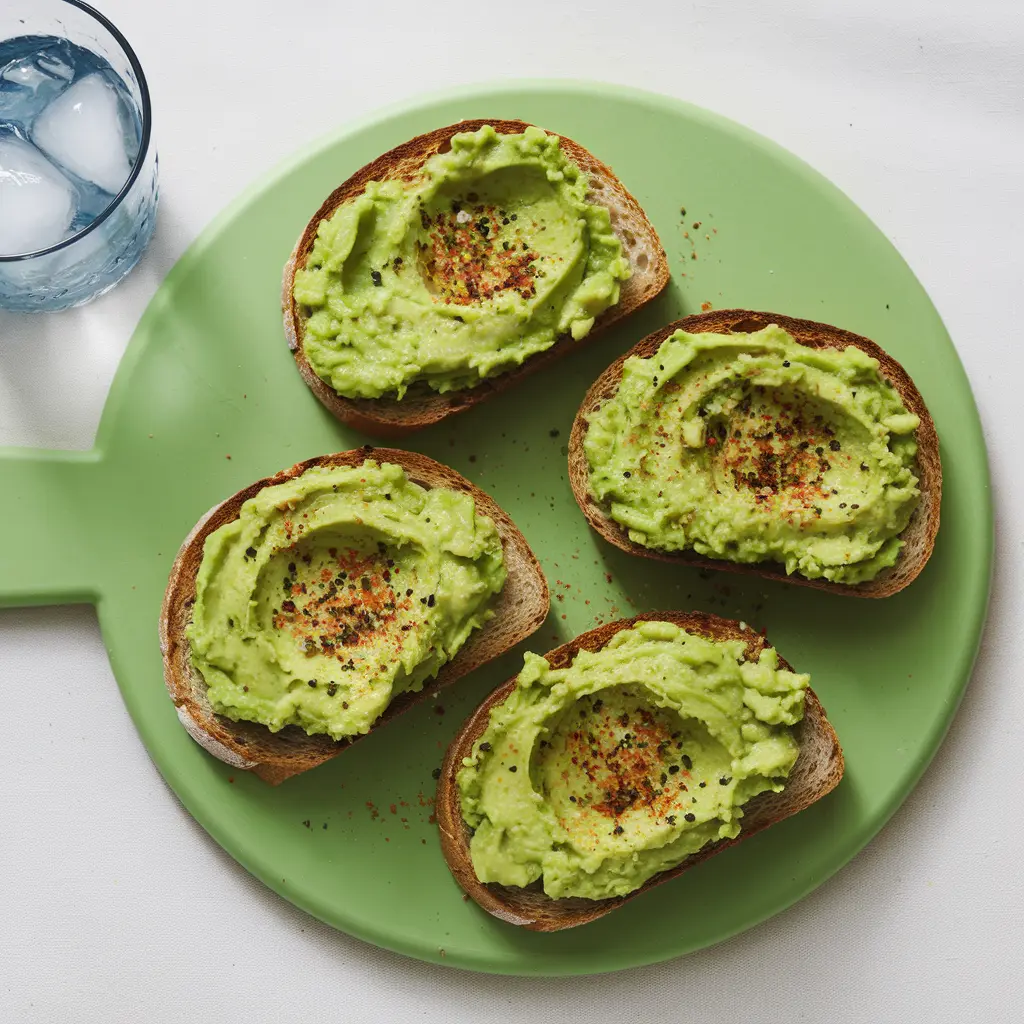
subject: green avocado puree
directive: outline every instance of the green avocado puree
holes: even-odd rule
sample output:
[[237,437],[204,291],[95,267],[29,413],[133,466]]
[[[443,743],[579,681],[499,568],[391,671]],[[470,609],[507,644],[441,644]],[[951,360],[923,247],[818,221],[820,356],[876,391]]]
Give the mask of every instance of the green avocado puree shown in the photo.
[[540,879],[547,896],[600,898],[626,895],[712,841],[738,835],[745,802],[761,791],[780,791],[799,753],[792,727],[802,719],[807,676],[778,668],[777,652],[767,647],[756,662],[746,661],[742,641],[711,641],[666,622],[650,621],[619,632],[600,652],[581,651],[567,669],[553,669],[543,658],[529,653],[512,694],[490,712],[489,724],[458,773],[462,815],[473,831],[469,850],[479,880],[524,887]]
[[473,630],[492,618],[491,598],[501,590],[506,577],[501,540],[492,521],[477,513],[472,496],[443,488],[426,489],[410,481],[400,466],[369,460],[356,467],[315,467],[286,482],[266,487],[242,505],[238,518],[218,528],[205,541],[189,633],[193,664],[204,678],[213,710],[232,719],[261,723],[276,732],[288,724],[337,739],[366,732],[399,693],[420,689],[459,650]]
[[402,397],[417,382],[438,392],[470,387],[517,366],[567,333],[578,340],[590,331],[597,316],[618,301],[620,282],[629,277],[629,265],[605,208],[587,201],[587,178],[562,152],[558,137],[531,126],[522,134],[500,135],[488,126],[452,137],[450,151],[433,155],[413,181],[375,181],[321,222],[305,267],[295,273],[293,298],[308,314],[301,334],[304,353],[315,372],[339,394],[353,398]]
[[787,573],[851,584],[869,580],[896,561],[902,542],[899,538],[919,500],[915,434],[920,418],[906,410],[897,392],[880,376],[878,362],[859,348],[816,349],[798,344],[787,332],[774,325],[752,334],[691,334],[675,331],[650,358],[627,358],[617,394],[590,416],[585,443],[591,491],[635,543],[666,551],[691,549],[701,555],[743,563],[782,562]]

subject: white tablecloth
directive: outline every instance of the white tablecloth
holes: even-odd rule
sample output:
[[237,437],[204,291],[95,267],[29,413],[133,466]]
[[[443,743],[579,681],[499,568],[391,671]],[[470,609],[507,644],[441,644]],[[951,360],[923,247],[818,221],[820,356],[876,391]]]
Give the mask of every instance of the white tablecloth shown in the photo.
[[[647,2],[520,0],[513,4],[342,3],[337,0],[177,0],[172,4],[96,0],[135,45],[150,78],[161,159],[162,203],[156,241],[132,277],[106,298],[78,312],[33,319],[0,314],[0,444],[90,448],[111,376],[142,310],[175,259],[220,208],[278,161],[345,120],[425,90],[502,76],[571,76],[606,79],[678,95],[749,125],[799,154],[844,189],[897,245],[933,297],[966,364],[986,426],[997,502],[998,543],[991,617],[972,684],[941,752],[912,796],[878,838],[837,876],[788,912],[718,947],[667,964],[589,979],[539,980],[490,978],[417,963],[363,944],[313,921],[252,879],[206,836],[163,785],[123,708],[90,607],[0,612],[0,679],[6,724],[0,781],[0,1020],[126,1022],[333,1020],[570,1021],[1012,1021],[1024,1017],[1024,900],[1019,839],[1024,817],[1021,655],[1024,479],[1021,378],[1024,373],[1021,242],[1024,156],[1024,7],[1014,1],[862,0],[852,3],[776,0]],[[307,83],[336,97],[331,118],[302,98]]]

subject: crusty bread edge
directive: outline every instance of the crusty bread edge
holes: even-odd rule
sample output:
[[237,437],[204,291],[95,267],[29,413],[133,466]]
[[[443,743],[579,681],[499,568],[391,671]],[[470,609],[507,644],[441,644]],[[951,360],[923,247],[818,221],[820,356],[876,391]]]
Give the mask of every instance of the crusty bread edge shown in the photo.
[[[790,786],[781,793],[763,793],[744,806],[744,822],[749,822],[735,839],[717,841],[692,855],[677,866],[652,877],[640,888],[627,896],[598,900],[579,898],[552,899],[544,894],[537,883],[526,889],[479,882],[473,869],[469,849],[471,831],[463,820],[456,777],[465,757],[470,756],[475,742],[487,727],[491,708],[505,700],[516,686],[514,676],[483,701],[461,727],[447,750],[437,788],[435,807],[443,854],[458,885],[484,910],[505,922],[534,931],[552,932],[588,923],[616,909],[642,893],[673,878],[709,858],[816,802],[834,789],[843,776],[845,764],[839,741],[816,695],[809,688],[806,692],[804,719],[796,728],[802,751],[791,773],[792,778],[812,738],[827,750],[827,763],[820,765],[822,779],[815,790],[798,794],[795,804],[777,807],[795,796]],[[568,666],[580,650],[599,651],[618,632],[642,621],[669,621],[690,632],[718,641],[739,640],[746,645],[745,657],[753,661],[768,644],[763,635],[737,622],[708,613],[671,611],[646,613],[630,619],[605,624],[578,637],[544,656],[556,668]],[[792,667],[780,656],[779,666],[792,671]]]
[[413,482],[425,487],[447,486],[472,494],[478,511],[493,521],[501,538],[509,577],[495,603],[495,616],[472,635],[458,652],[421,691],[399,695],[373,726],[372,732],[402,712],[502,654],[533,633],[544,621],[550,608],[547,581],[529,545],[509,516],[493,499],[454,470],[420,454],[393,449],[367,447],[313,458],[247,486],[207,512],[185,538],[172,566],[160,613],[159,634],[165,682],[182,723],[191,736],[214,756],[239,769],[250,770],[273,785],[336,756],[363,736],[336,742],[325,736],[308,736],[293,725],[276,734],[255,723],[234,722],[203,707],[196,694],[205,694],[206,683],[191,664],[190,647],[185,631],[195,597],[196,580],[206,538],[221,525],[236,518],[243,503],[264,488],[293,479],[314,466],[355,466],[368,459],[402,465]]
[[[588,336],[581,342],[563,337],[548,349],[527,359],[521,366],[471,388],[397,401],[390,399],[349,399],[340,395],[316,374],[306,358],[301,343],[302,315],[293,298],[294,274],[305,262],[311,250],[321,221],[331,216],[339,206],[361,194],[369,181],[392,179],[413,180],[427,159],[448,147],[452,135],[490,125],[500,134],[519,134],[530,126],[527,122],[498,119],[476,119],[462,121],[408,140],[360,169],[327,197],[304,229],[283,271],[282,307],[285,336],[300,375],[319,400],[337,419],[366,433],[383,438],[397,438],[472,407],[507,388],[599,334],[605,328],[654,299],[668,283],[670,272],[664,248],[640,205],[609,168],[572,139],[559,135],[563,151],[597,183],[602,190],[590,198],[599,203],[607,189],[630,211],[630,223],[642,232],[649,249],[657,255],[653,265],[643,271],[652,279],[639,295],[621,297],[620,302],[599,316]],[[617,233],[624,233],[623,225],[613,225]],[[624,238],[624,252],[630,250]]]
[[[569,477],[574,496],[589,524],[604,539],[624,551],[645,558],[784,581],[791,584],[867,598],[885,598],[908,586],[921,572],[933,550],[939,527],[942,483],[939,443],[932,417],[918,389],[903,366],[871,340],[833,326],[774,313],[729,309],[683,318],[652,333],[610,365],[592,385],[581,404],[574,421],[569,440]],[[651,357],[668,336],[680,329],[692,333],[751,332],[774,323],[783,328],[799,342],[810,347],[843,349],[852,344],[878,360],[882,377],[892,382],[906,407],[921,419],[916,433],[919,486],[922,496],[902,536],[904,544],[896,563],[871,580],[855,584],[808,579],[771,564],[746,564],[702,557],[692,552],[665,552],[639,545],[629,539],[627,532],[610,518],[590,491],[588,465],[583,446],[590,416],[618,388],[625,360],[634,356]]]

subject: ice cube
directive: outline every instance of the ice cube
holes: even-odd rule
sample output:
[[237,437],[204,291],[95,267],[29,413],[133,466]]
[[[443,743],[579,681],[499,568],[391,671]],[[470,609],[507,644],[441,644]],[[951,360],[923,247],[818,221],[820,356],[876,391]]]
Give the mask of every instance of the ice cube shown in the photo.
[[62,240],[76,213],[76,194],[74,186],[47,159],[28,143],[13,133],[0,134],[0,255],[18,255],[43,249]]
[[127,179],[131,170],[120,113],[120,99],[112,84],[101,73],[92,73],[75,82],[37,117],[32,130],[32,141],[52,159],[74,174],[112,194],[118,192]]
[[55,46],[13,59],[0,67],[0,118],[20,122],[27,127],[37,114],[66,88],[74,75],[74,70],[64,59]]

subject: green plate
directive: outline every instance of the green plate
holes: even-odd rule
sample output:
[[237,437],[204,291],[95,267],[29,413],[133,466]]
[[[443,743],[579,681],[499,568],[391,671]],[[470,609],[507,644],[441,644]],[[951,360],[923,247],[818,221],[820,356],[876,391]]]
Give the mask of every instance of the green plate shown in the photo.
[[[785,908],[839,870],[875,834],[917,781],[948,726],[969,676],[986,609],[993,536],[986,453],[969,385],[939,317],[915,277],[879,230],[838,189],[793,156],[744,128],[675,100],[610,86],[545,81],[479,88],[411,104],[347,128],[294,159],[232,205],[181,258],[147,309],[117,374],[93,451],[82,454],[20,450],[0,451],[0,536],[19,539],[0,552],[0,605],[94,601],[116,677],[135,723],[160,770],[190,812],[241,864],[288,900],[341,930],[414,957],[479,970],[527,975],[603,972],[663,960],[721,940]],[[472,675],[329,763],[274,789],[207,756],[182,730],[164,688],[156,634],[161,595],[177,546],[202,512],[243,485],[302,459],[364,443],[366,438],[334,422],[302,384],[283,340],[279,308],[280,272],[295,239],[326,193],[360,166],[413,135],[468,117],[523,118],[572,137],[611,164],[648,213],[669,252],[673,282],[659,301],[551,369],[463,415],[413,436],[406,445],[453,466],[493,495],[522,528],[547,573],[554,597],[552,615],[528,645],[540,653],[601,622],[652,609],[704,609],[763,626],[788,660],[811,675],[847,752],[847,775],[838,791],[812,808],[592,925],[549,936],[501,924],[462,898],[442,859],[431,814],[432,773],[464,715],[522,662],[519,650]],[[929,404],[939,431],[946,482],[938,546],[920,579],[895,598],[866,601],[763,581],[636,560],[604,544],[585,526],[566,480],[566,442],[573,415],[590,382],[621,352],[664,322],[699,311],[703,305],[771,310],[833,323],[876,339],[908,368]]]

